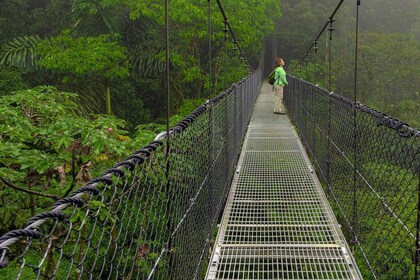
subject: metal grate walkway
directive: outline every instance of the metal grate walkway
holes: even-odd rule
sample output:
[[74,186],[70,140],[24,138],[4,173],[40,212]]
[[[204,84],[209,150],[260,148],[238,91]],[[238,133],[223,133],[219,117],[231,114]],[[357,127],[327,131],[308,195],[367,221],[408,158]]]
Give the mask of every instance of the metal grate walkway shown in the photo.
[[304,150],[287,116],[273,114],[274,98],[269,84],[263,84],[260,95],[257,100],[242,150],[238,165],[210,262],[206,278],[210,280],[219,279],[362,279],[342,233]]

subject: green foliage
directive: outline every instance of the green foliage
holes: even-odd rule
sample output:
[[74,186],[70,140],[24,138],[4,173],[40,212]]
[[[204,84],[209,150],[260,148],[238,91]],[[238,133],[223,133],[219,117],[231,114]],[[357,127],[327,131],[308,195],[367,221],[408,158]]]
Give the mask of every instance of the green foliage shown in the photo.
[[125,28],[128,22],[127,17],[127,13],[125,7],[121,5],[106,5],[105,1],[87,0],[76,0],[72,2],[71,15],[73,20],[72,29],[76,35],[97,35],[105,33],[114,34],[118,33]]
[[27,26],[27,32],[30,34],[36,34],[42,37],[46,37],[53,36],[60,34],[62,29],[70,25],[71,13],[68,12],[73,1],[61,0],[50,0],[48,1],[40,1],[31,5],[31,13],[28,15],[26,15],[28,23],[29,21],[31,26]]
[[128,57],[129,61],[132,66],[131,69],[131,75],[136,78],[153,77],[164,74],[165,68],[164,50],[153,45],[149,43],[143,43],[130,50]]
[[202,105],[206,102],[206,99],[205,98],[201,98],[201,99],[185,99],[179,110],[179,115],[184,117],[186,116]]
[[296,69],[296,75],[305,80],[323,87],[327,84],[326,80],[328,79],[327,73],[325,72],[326,68],[323,64],[309,62],[305,65],[299,66],[297,66],[298,61],[296,60],[292,60],[290,64],[290,68],[295,69]]
[[[224,4],[225,9],[229,16],[229,21],[240,41],[242,47],[247,50],[247,53],[252,53],[252,49],[261,50],[262,43],[263,39],[267,34],[271,34],[274,30],[275,22],[280,19],[280,5],[279,1],[273,0],[262,0],[257,2],[252,0],[246,1],[225,1]],[[259,56],[257,57],[257,62],[259,62]],[[221,20],[219,24],[223,24]],[[260,52],[255,52],[259,55]]]
[[321,27],[326,22],[332,11],[332,8],[336,6],[337,1],[331,0],[318,1],[308,0],[283,0],[281,3],[281,11],[283,15],[279,21],[276,29],[281,39],[281,43],[279,47],[280,52],[279,56],[283,57],[286,61],[290,61],[293,59],[300,59],[312,42],[317,33]]
[[[361,91],[361,98],[365,100],[377,95],[388,96],[393,101],[398,99],[395,94],[390,93],[398,88],[392,86],[400,79],[412,81],[404,89],[404,91],[413,91],[418,90],[419,83],[416,83],[415,77],[420,76],[420,69],[418,65],[420,62],[420,42],[416,41],[413,36],[395,33],[391,34],[366,32],[361,33],[361,46],[360,51],[361,63],[360,72],[362,90]],[[397,52],[394,50],[400,50]]]
[[[157,134],[166,131],[166,124],[158,123],[146,123],[148,124],[143,124],[136,126],[132,141],[130,141],[129,146],[133,151],[139,148],[144,146],[154,140]],[[169,125],[170,123],[170,128],[172,127],[184,118],[186,116],[174,115],[170,117]]]
[[27,84],[22,75],[22,71],[17,68],[9,67],[0,67],[0,96],[9,94],[14,91],[23,89],[27,88]]
[[[203,89],[209,88],[208,83],[207,70],[210,63],[215,67],[212,82],[218,90],[236,81],[237,76],[230,74],[235,72],[240,73],[241,77],[249,73],[232,68],[234,61],[233,57],[235,56],[237,68],[243,69],[237,54],[229,53],[229,67],[228,81],[225,75],[220,75],[220,70],[225,69],[223,53],[225,48],[232,49],[230,43],[232,39],[228,33],[227,47],[224,41],[223,21],[219,8],[215,3],[211,3],[212,15],[211,22],[213,31],[212,38],[214,44],[212,51],[214,55],[211,62],[208,58],[208,4],[189,0],[179,0],[171,3],[170,8],[171,41],[173,45],[171,49],[172,83],[174,90],[173,110],[177,111],[183,98],[200,98],[203,94]],[[264,0],[255,5],[254,1],[225,1],[223,5],[226,13],[243,50],[248,53],[247,58],[255,58],[255,66],[259,61],[262,38],[274,29],[274,22],[279,16],[279,2],[272,0]],[[163,57],[158,46],[164,46],[163,42],[161,37],[158,41],[153,39],[154,47],[143,43],[136,46],[136,51],[132,57],[133,72],[142,77],[163,71]],[[162,32],[163,26],[164,3],[156,3],[152,1],[123,1],[131,10],[132,19],[147,21],[158,34]],[[102,1],[107,5],[116,5],[116,0]]]
[[127,126],[131,131],[136,125],[147,123],[153,121],[151,114],[151,109],[145,107],[144,102],[135,89],[130,83],[123,81],[116,81],[112,89],[114,94],[112,98],[113,104],[115,104],[113,111],[116,117],[123,119],[127,121]]
[[[84,111],[96,112],[102,107],[95,99],[106,98],[107,113],[111,113],[111,86],[113,91],[120,92],[114,83],[130,76],[135,79],[129,81],[135,89],[136,94],[144,105],[156,120],[163,117],[165,104],[163,94],[165,62],[164,45],[164,4],[153,1],[79,0],[70,2],[62,0],[53,0],[32,5],[24,13],[26,18],[34,21],[26,32],[41,35],[47,38],[33,48],[26,47],[28,56],[34,60],[22,60],[25,51],[14,45],[15,66],[24,61],[31,61],[30,65],[22,66],[30,69],[40,58],[40,65],[53,73],[46,75],[41,70],[26,76],[30,85],[49,84],[62,89],[80,93],[83,100]],[[219,8],[215,2],[211,3],[212,15],[213,60],[209,61],[208,50],[208,3],[200,3],[190,0],[176,0],[170,6],[171,76],[170,80],[172,89],[171,112],[177,113],[185,98],[200,98],[211,86],[214,95],[249,73],[243,67],[237,53],[230,51],[233,47],[229,33],[227,45],[224,40],[223,23]],[[249,0],[240,2],[230,0],[223,3],[227,15],[237,37],[248,59],[255,65],[259,62],[261,42],[264,36],[273,30],[274,22],[280,15],[278,1],[270,0],[260,1],[257,6],[254,1]],[[124,100],[122,95],[112,99],[114,108],[122,108],[124,104],[114,104]],[[123,116],[131,122],[138,118],[143,123],[150,118],[129,116]],[[212,81],[208,76],[209,63],[213,66]],[[225,65],[224,49],[228,48],[228,65]],[[24,34],[15,39],[20,41]],[[228,73],[220,73],[228,68]],[[149,78],[155,82],[149,83]]]
[[27,0],[1,0],[0,19],[0,42],[4,42],[21,35],[27,30],[27,26],[28,22],[26,17],[26,13],[28,6]]
[[[412,237],[407,231],[407,229],[413,232],[416,227],[416,215],[412,214],[416,211],[417,197],[411,194],[416,193],[420,182],[413,172],[408,169],[393,165],[384,163],[376,163],[370,162],[362,166],[363,172],[375,189],[378,194],[374,194],[370,189],[360,189],[358,195],[361,210],[358,210],[364,214],[359,216],[358,221],[360,228],[359,236],[361,237],[364,251],[375,258],[371,258],[371,263],[377,275],[385,276],[390,279],[410,279],[409,275],[413,273],[412,259],[414,248],[406,245],[412,243]],[[360,252],[356,252],[356,257],[362,258]],[[377,199],[379,193],[381,200]],[[369,208],[364,210],[362,207]],[[366,275],[371,274],[367,271]],[[386,204],[387,208],[382,206]],[[401,221],[405,226],[401,225]],[[398,221],[395,216],[400,220]]]
[[50,40],[44,40],[38,44],[38,51],[42,58],[38,61],[41,66],[59,73],[73,73],[79,75],[99,75],[106,79],[124,78],[129,75],[125,52],[127,49],[122,46],[109,35],[101,35],[97,37],[83,37],[75,38],[70,35],[70,31],[66,30],[59,36],[55,37]]
[[11,40],[6,42],[1,48],[0,57],[0,65],[6,65],[24,68],[30,71],[34,71],[38,69],[38,62],[39,56],[37,52],[37,45],[41,40],[40,36],[34,35],[36,36],[27,36],[17,37]]
[[[360,101],[385,113],[415,126],[419,125],[416,112],[419,112],[420,104],[419,94],[420,82],[418,78],[420,74],[420,42],[416,40],[413,35],[407,35],[396,33],[389,34],[381,33],[363,32],[361,35],[361,42],[360,53],[361,61],[359,70],[360,82]],[[412,109],[408,112],[404,109]]]
[[[90,162],[93,166],[92,175],[96,174],[112,164],[108,160],[117,160],[128,153],[125,143],[129,138],[121,128],[125,126],[125,122],[114,117],[98,115],[90,118],[81,117],[77,115],[76,94],[61,92],[52,87],[39,87],[33,89],[21,91],[0,98],[0,114],[9,117],[0,119],[0,177],[14,186],[27,191],[23,192],[9,186],[4,181],[0,182],[1,226],[3,230],[16,226],[20,227],[33,211],[36,206],[50,205],[52,201],[38,195],[38,193],[58,198],[66,193],[80,182],[75,176],[85,163]],[[27,196],[31,198],[28,204]],[[15,214],[19,208],[19,215]]]
[[164,4],[151,0],[138,0],[134,1],[128,0],[124,0],[120,1],[116,0],[102,0],[102,3],[106,6],[113,6],[119,4],[123,4],[129,7],[130,11],[130,19],[137,19],[141,17],[152,19],[160,24],[164,24],[164,17],[165,13],[164,8]]
[[405,97],[404,94],[399,101],[398,99],[395,104],[390,104],[386,107],[386,111],[388,115],[393,116],[398,116],[399,119],[405,122],[412,127],[420,129],[420,118],[416,117],[420,115],[420,96],[419,92],[415,92],[412,96]]
[[109,35],[102,34],[97,37],[81,37],[75,38],[70,35],[70,30],[66,30],[59,36],[55,37],[50,40],[45,40],[39,43],[37,48],[41,56],[39,63],[42,67],[52,70],[56,73],[67,75],[74,74],[78,76],[98,77],[103,80],[106,88],[106,96],[107,114],[111,114],[111,105],[110,82],[116,79],[121,79],[126,78],[129,74],[129,66],[125,54],[126,48],[122,46],[113,38]]
[[[401,3],[390,0],[385,0],[380,3],[372,0],[361,9],[359,26],[360,30],[359,35],[357,87],[357,100],[365,104],[413,126],[418,127],[417,113],[420,106],[418,95],[420,70],[419,65],[420,35],[418,31],[419,21],[418,17],[410,16],[420,11],[419,1],[408,0]],[[329,41],[329,34],[327,30],[318,38],[317,53],[311,50],[309,54],[309,62],[319,64],[323,69],[317,69],[315,80],[303,70],[302,77],[311,82],[325,80],[324,84],[328,85],[327,80],[321,77],[328,71],[328,64],[323,62],[328,60],[329,55],[327,45],[331,42],[332,72],[333,85],[328,89],[348,97],[353,97],[354,93],[355,26],[354,7],[351,2],[344,2],[334,17],[332,41]],[[312,43],[319,30],[326,22],[336,3],[332,1],[320,1],[306,0],[302,1],[286,0],[281,2],[283,15],[279,29],[280,40],[279,55],[289,60],[294,59],[301,59]],[[300,75],[297,70],[295,75]]]

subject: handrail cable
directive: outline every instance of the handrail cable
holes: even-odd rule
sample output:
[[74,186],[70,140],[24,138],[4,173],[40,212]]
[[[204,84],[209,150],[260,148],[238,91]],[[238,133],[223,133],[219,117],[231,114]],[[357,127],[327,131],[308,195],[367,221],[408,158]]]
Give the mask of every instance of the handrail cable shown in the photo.
[[225,89],[227,86],[227,82],[228,64],[228,49],[227,36],[228,28],[227,30],[227,25],[228,21],[226,20],[224,20],[224,30],[223,28],[224,34],[224,40],[225,54],[224,52],[225,58],[225,70],[224,77],[225,75],[224,84]]
[[[169,198],[166,204],[167,223],[166,225],[168,232],[171,232],[172,219],[171,210],[171,187],[169,175],[170,173],[170,115],[170,64],[169,41],[169,0],[165,0],[165,57],[166,69],[165,73],[166,77],[165,87],[167,98],[166,123],[166,168],[165,172],[166,182],[165,188]],[[172,266],[172,254],[169,254],[168,269],[170,275],[170,279],[173,279]],[[169,237],[167,243],[166,250],[170,253],[172,245],[171,238]]]
[[353,112],[353,158],[354,162],[353,171],[353,221],[352,236],[352,240],[351,240],[354,245],[358,245],[358,239],[356,235],[356,228],[358,224],[357,217],[357,156],[357,122],[356,108],[357,96],[357,79],[358,61],[359,23],[359,9],[361,2],[360,0],[357,0],[356,12],[355,35],[355,47],[354,56],[355,54],[354,61],[355,61],[354,66],[354,81]]

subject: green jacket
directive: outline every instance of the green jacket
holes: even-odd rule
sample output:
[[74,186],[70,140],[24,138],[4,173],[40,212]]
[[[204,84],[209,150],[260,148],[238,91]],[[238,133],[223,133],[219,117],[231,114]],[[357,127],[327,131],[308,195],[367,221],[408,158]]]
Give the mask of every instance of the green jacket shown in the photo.
[[286,73],[283,68],[284,67],[277,67],[275,71],[275,76],[274,74],[275,80],[274,85],[279,85],[283,87],[288,84],[286,77]]

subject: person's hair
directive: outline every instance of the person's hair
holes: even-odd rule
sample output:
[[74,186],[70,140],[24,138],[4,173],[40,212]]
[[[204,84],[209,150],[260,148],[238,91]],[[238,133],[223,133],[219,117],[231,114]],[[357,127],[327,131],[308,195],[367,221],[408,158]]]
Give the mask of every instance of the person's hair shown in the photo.
[[284,62],[282,58],[277,58],[275,61],[276,65],[279,66],[283,66],[284,64]]

